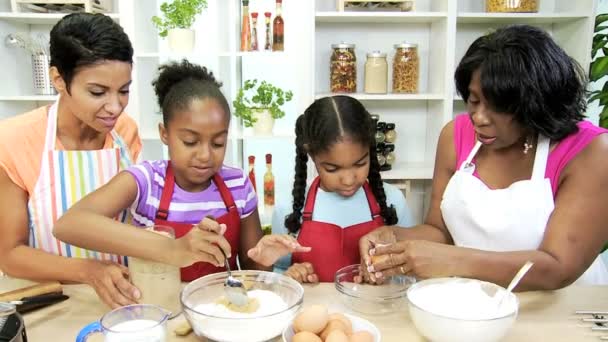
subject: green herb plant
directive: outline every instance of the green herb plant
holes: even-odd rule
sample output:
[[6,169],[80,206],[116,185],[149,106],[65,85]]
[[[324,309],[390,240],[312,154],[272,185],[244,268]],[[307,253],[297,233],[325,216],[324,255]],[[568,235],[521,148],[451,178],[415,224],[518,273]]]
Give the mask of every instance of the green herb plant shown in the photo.
[[173,0],[171,3],[165,2],[161,4],[160,9],[164,17],[152,16],[152,22],[159,31],[159,36],[166,37],[169,30],[177,28],[184,29],[188,29],[192,26],[197,15],[207,8],[207,0]]
[[256,78],[252,80],[246,80],[243,87],[239,89],[236,99],[233,101],[234,111],[234,115],[241,118],[245,127],[252,127],[257,120],[254,116],[254,113],[264,110],[268,110],[274,120],[284,117],[285,113],[281,107],[287,102],[291,101],[293,97],[292,91],[285,91],[263,80],[260,84]]
[[[608,34],[601,32],[608,28],[608,24],[601,25],[608,20],[608,14],[600,14],[596,16],[591,58],[592,58],[592,62],[590,68],[589,80],[593,82],[601,79],[608,74]],[[589,103],[599,100],[601,111],[599,119],[599,124],[601,127],[608,128],[608,82],[605,82],[601,90],[595,90],[590,93]],[[603,52],[603,56],[597,56],[600,50]]]

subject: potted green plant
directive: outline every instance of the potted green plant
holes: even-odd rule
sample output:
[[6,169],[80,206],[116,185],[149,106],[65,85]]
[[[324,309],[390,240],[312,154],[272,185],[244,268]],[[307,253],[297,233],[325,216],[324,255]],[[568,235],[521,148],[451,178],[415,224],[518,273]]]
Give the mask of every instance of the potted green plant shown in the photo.
[[[592,61],[590,68],[589,79],[593,82],[597,81],[608,75],[608,33],[602,31],[608,29],[608,24],[601,25],[608,20],[608,14],[600,14],[596,16],[594,35],[592,47]],[[601,127],[608,128],[608,82],[605,82],[601,90],[590,91],[589,103],[598,100],[601,111],[599,118],[599,124]],[[597,56],[600,50],[603,52],[604,56]]]
[[285,103],[291,101],[293,97],[292,91],[286,91],[266,81],[260,82],[256,79],[245,81],[243,86],[239,90],[236,98],[233,102],[234,110],[234,115],[241,118],[245,127],[253,127],[256,134],[272,134],[272,130],[274,126],[274,120],[284,117],[285,113],[282,107]]
[[191,28],[197,15],[207,8],[207,0],[174,0],[171,2],[163,2],[160,7],[163,17],[153,16],[151,21],[159,31],[159,36],[163,37],[168,37],[168,41],[170,49],[175,52],[188,53],[192,51],[194,46],[194,32]]

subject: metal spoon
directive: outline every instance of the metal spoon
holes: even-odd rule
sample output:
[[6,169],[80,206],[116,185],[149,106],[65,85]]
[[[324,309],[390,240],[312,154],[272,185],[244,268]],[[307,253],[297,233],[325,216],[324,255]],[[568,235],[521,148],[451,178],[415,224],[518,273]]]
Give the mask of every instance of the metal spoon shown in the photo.
[[220,247],[220,250],[224,256],[225,260],[225,267],[227,271],[228,275],[224,283],[224,288],[226,296],[229,302],[238,306],[243,306],[247,304],[249,299],[247,295],[247,292],[242,282],[232,276],[231,270],[229,264],[228,258],[222,249]]
[[498,302],[498,307],[502,307],[501,306],[504,300],[512,291],[517,285],[533,265],[533,262],[529,261],[527,261],[520,269],[512,280],[508,286],[507,290],[503,293]]

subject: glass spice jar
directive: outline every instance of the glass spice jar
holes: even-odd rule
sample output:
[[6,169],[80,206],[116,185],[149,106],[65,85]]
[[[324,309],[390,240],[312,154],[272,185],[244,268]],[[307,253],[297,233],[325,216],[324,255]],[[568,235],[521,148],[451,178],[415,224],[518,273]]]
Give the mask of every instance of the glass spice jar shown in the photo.
[[385,134],[384,132],[386,127],[386,123],[382,122],[378,122],[376,126],[375,140],[377,144],[382,143],[385,141]]
[[538,12],[539,0],[486,0],[486,12],[492,13],[494,12],[498,12],[502,13],[509,12],[530,13],[534,13]]
[[395,44],[394,47],[396,49],[393,62],[393,93],[418,93],[419,71],[419,61],[417,44],[407,43]]
[[386,54],[379,51],[374,51],[367,54],[367,59],[365,65],[365,77],[364,92],[371,94],[383,94],[387,93],[388,71],[388,66],[386,58]]
[[394,143],[397,135],[395,129],[395,124],[393,123],[388,123],[386,124],[385,135],[385,141],[388,143]]
[[331,92],[338,93],[352,93],[356,92],[357,86],[357,70],[355,50],[355,44],[339,43],[341,44],[332,44],[333,52],[331,56],[330,67],[330,86]]
[[376,148],[377,158],[378,162],[381,167],[385,165],[386,163],[386,158],[383,153],[383,149],[382,147],[378,147]]

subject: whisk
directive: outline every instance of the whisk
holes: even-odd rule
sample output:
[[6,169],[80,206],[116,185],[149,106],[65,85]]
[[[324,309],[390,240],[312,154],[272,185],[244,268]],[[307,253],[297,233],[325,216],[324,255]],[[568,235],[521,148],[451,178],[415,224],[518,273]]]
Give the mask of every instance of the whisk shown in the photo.
[[48,46],[48,40],[45,35],[39,33],[35,39],[31,37],[21,33],[14,33],[8,34],[5,38],[5,45],[11,47],[18,47],[24,49],[33,55],[49,55]]

